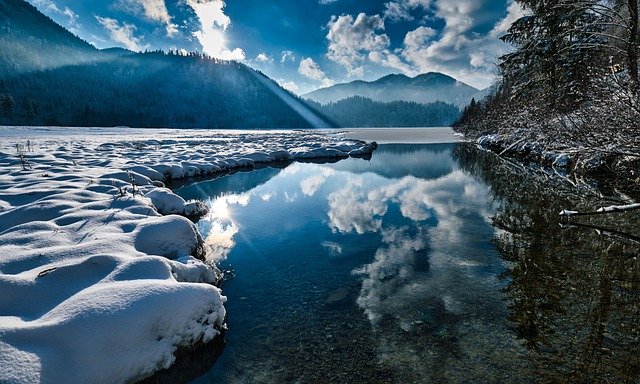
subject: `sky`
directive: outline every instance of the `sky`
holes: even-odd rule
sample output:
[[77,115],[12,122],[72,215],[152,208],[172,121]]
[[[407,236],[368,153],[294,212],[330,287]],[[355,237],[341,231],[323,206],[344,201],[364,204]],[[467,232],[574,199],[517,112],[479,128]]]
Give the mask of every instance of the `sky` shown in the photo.
[[511,0],[99,0],[27,0],[41,11],[77,35],[99,48],[122,47],[135,51],[154,50],[181,50],[202,52],[216,58],[240,61],[264,73],[294,93],[301,94],[334,84],[356,80],[373,80],[391,73],[401,73],[412,76],[428,72],[441,72],[480,89],[490,86],[495,78],[497,58],[511,48],[499,39],[513,22],[523,15],[523,9]]

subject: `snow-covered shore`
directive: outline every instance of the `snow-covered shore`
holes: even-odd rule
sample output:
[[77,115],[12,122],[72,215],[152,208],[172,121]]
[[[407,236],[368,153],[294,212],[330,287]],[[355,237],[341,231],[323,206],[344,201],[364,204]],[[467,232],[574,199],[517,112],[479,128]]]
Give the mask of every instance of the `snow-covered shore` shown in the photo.
[[166,180],[218,173],[262,163],[320,158],[340,158],[370,154],[377,146],[316,131],[223,131],[37,128],[0,127],[0,382],[116,383],[139,380],[173,364],[175,351],[180,347],[213,340],[224,328],[225,298],[215,285],[220,272],[206,260],[206,247],[193,223],[181,215],[194,215],[201,207],[187,202],[163,187]]

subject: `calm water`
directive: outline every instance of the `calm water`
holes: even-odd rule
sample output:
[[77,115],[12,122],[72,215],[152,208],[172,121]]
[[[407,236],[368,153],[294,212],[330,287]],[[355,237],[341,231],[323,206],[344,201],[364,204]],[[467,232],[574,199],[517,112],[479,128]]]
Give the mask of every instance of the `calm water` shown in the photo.
[[631,238],[639,229],[637,217],[627,213],[608,223],[608,218],[586,218],[580,223],[618,231],[600,232],[581,225],[562,229],[557,214],[562,208],[594,208],[601,201],[576,197],[576,191],[551,182],[545,174],[529,174],[465,145],[382,145],[375,153],[371,161],[351,159],[332,164],[291,164],[282,168],[265,168],[183,187],[177,190],[182,197],[203,199],[211,206],[211,214],[198,224],[213,254],[227,274],[223,287],[228,315],[227,347],[214,366],[194,383],[349,383],[640,382],[640,270],[637,259],[638,243]]

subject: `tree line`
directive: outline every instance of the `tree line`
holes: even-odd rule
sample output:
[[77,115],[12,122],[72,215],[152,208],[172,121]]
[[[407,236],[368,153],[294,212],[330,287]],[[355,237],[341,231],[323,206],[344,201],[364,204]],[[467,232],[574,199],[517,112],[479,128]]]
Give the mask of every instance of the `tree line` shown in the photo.
[[469,105],[454,126],[472,137],[495,131],[505,133],[525,128],[534,136],[547,140],[596,147],[611,145],[630,147],[638,144],[638,124],[640,120],[640,88],[638,63],[640,38],[637,0],[515,0],[525,9],[526,15],[517,20],[501,39],[513,45],[513,51],[500,58],[498,65],[501,79],[496,87],[497,91],[486,99]]
[[313,101],[306,101],[310,106],[334,121],[340,126],[345,127],[435,127],[450,126],[460,115],[460,110],[454,105],[441,102],[436,102],[424,104],[404,101],[380,102],[367,98],[358,96],[354,96],[336,102],[332,102],[324,105]]
[[186,56],[152,52],[117,57],[89,64],[71,65],[0,78],[0,124],[9,125],[113,126],[195,128],[269,128],[273,127],[308,128],[310,124],[263,83],[268,80],[261,74],[239,63],[229,62],[223,63],[194,54]]

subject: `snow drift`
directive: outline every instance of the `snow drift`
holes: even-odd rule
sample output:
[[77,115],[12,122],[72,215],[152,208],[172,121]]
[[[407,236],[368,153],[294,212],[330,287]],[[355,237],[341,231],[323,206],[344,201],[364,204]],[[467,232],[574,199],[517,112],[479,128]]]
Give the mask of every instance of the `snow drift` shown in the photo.
[[172,365],[177,348],[213,340],[224,328],[225,298],[213,284],[219,279],[219,270],[206,263],[202,239],[193,223],[184,217],[197,214],[200,207],[177,196],[162,186],[169,179],[209,174],[276,161],[327,157],[338,158],[370,154],[376,145],[346,140],[316,132],[235,132],[110,129],[0,128],[0,382],[118,383],[139,380]]

